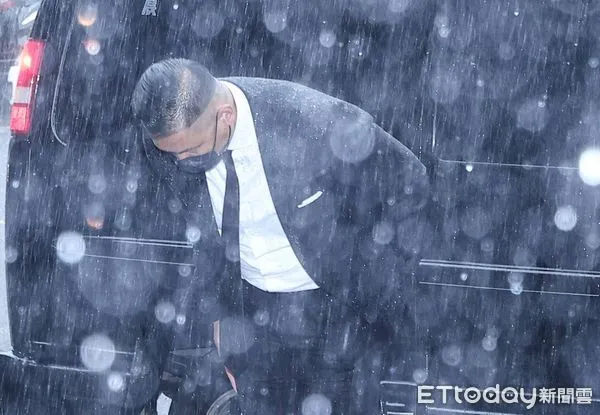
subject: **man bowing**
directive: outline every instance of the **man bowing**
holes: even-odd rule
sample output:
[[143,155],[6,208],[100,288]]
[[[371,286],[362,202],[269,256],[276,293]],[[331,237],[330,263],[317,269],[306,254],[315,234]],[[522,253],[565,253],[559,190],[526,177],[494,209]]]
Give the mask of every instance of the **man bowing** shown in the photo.
[[200,63],[183,59],[168,59],[151,65],[138,80],[132,99],[132,108],[144,134],[144,148],[150,163],[182,202],[186,218],[200,227],[196,264],[204,296],[218,298],[212,317],[220,320],[218,338],[230,377],[237,390],[243,415],[303,413],[302,406],[321,405],[326,413],[343,414],[376,412],[378,402],[361,402],[353,388],[353,370],[357,361],[386,339],[386,332],[393,331],[394,310],[402,310],[404,288],[410,286],[415,254],[398,243],[397,231],[407,221],[413,221],[421,215],[429,190],[425,168],[407,148],[374,123],[370,115],[353,105],[304,86],[287,81],[244,77],[216,78]]

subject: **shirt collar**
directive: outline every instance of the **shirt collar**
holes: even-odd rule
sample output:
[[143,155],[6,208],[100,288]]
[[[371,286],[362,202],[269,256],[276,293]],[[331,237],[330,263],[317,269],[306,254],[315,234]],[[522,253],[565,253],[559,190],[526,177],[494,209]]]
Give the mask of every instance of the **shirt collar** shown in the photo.
[[228,150],[236,150],[252,146],[251,133],[254,128],[254,125],[252,115],[249,104],[242,90],[235,85],[229,82],[221,80],[229,89],[233,96],[236,105],[237,115],[235,128],[230,142],[228,146]]

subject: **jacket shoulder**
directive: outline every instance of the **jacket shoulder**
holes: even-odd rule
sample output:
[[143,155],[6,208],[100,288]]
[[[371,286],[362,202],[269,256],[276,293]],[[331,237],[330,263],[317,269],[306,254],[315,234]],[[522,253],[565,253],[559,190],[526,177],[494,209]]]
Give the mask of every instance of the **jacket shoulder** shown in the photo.
[[287,109],[293,112],[309,115],[315,123],[322,117],[315,118],[315,115],[326,115],[333,122],[335,117],[350,120],[359,118],[363,120],[367,118],[372,119],[371,115],[355,105],[332,96],[318,90],[299,83],[278,79],[247,77],[229,77],[221,79],[232,83],[239,87],[247,96],[249,100],[270,105],[276,105],[279,110]]

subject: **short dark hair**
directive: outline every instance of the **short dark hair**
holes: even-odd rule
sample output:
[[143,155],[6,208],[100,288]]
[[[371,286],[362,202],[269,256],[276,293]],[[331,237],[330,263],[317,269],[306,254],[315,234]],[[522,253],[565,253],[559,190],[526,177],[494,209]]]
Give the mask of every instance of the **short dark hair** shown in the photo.
[[131,105],[134,117],[143,124],[153,136],[164,136],[190,126],[206,109],[216,90],[217,81],[205,66],[195,61],[177,58],[160,61],[153,64],[145,70],[136,85],[132,96]]

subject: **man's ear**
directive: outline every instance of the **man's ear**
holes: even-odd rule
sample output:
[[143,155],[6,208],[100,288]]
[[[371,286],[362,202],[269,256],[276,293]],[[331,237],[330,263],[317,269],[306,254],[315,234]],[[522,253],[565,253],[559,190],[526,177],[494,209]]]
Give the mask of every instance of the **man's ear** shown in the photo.
[[226,120],[230,120],[234,115],[235,114],[235,110],[233,105],[227,102],[224,102],[219,105],[218,105],[217,109],[219,116],[219,118],[226,117],[227,117]]
[[231,123],[233,122],[234,116],[234,110],[232,106],[228,104],[224,106],[221,117],[225,117],[225,120]]

